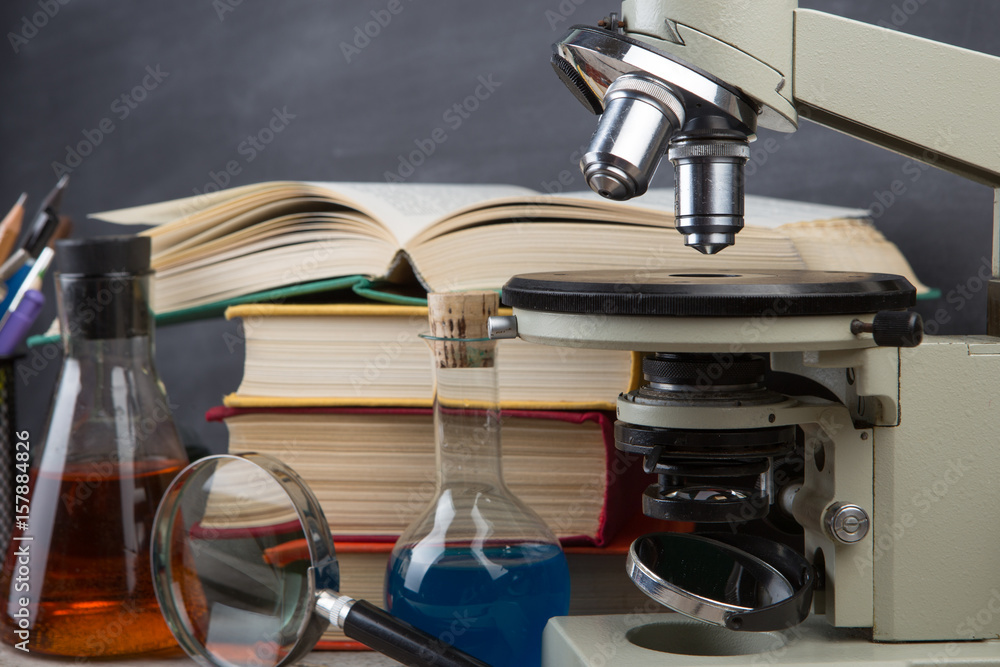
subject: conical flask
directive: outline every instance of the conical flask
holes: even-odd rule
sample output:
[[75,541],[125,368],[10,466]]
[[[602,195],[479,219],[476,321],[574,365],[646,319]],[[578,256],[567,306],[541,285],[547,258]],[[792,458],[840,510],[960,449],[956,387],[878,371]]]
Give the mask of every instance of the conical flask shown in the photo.
[[431,333],[426,338],[434,357],[434,412],[438,471],[435,497],[395,544],[387,570],[385,592],[387,609],[394,615],[496,667],[527,667],[540,664],[542,631],[549,618],[568,613],[570,584],[566,559],[556,538],[540,517],[512,493],[504,482],[501,463],[500,418],[496,376],[497,344],[486,336],[486,319],[496,312],[498,297],[492,292],[429,294]]
[[174,476],[188,463],[172,420],[170,406],[153,364],[153,323],[150,311],[150,240],[145,237],[122,236],[64,241],[57,243],[57,295],[65,355],[44,438],[30,471],[30,491],[22,505],[0,577],[0,639],[27,651],[57,655],[91,657],[145,653],[177,646],[159,611],[152,584],[149,547],[153,520],[160,499]]

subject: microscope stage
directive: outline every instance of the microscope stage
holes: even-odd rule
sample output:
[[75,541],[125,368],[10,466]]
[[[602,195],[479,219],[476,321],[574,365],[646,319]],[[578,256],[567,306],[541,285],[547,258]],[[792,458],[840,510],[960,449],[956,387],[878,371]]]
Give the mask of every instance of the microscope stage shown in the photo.
[[906,279],[896,275],[843,272],[796,271],[710,273],[680,270],[636,271],[539,272],[515,276],[503,287],[503,302],[515,310],[518,335],[526,341],[544,344],[609,349],[684,352],[732,352],[735,344],[741,352],[761,352],[854,349],[875,346],[872,336],[851,333],[851,322],[856,319],[869,324],[878,311],[906,309],[915,303],[915,290]]
[[525,274],[512,277],[503,288],[503,300],[508,306],[521,309],[581,314],[693,317],[754,317],[772,311],[779,317],[856,314],[908,308],[915,303],[915,289],[906,279],[895,275],[848,272],[798,271],[738,271],[715,273],[703,271],[668,270],[611,270]]

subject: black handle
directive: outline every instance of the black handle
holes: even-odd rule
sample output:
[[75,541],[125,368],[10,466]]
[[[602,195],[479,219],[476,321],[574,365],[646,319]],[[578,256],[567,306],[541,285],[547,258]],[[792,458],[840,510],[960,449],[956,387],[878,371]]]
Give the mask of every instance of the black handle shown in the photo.
[[869,333],[873,335],[874,342],[879,346],[890,347],[916,347],[922,342],[923,334],[923,323],[920,314],[907,311],[880,311],[874,317],[872,323],[865,323],[858,319],[852,320],[850,328],[854,335]]
[[418,629],[363,600],[356,600],[344,620],[343,629],[346,635],[403,664],[412,667],[489,667],[491,666]]
[[919,314],[906,311],[883,311],[876,314],[873,320],[873,337],[876,345],[894,347],[916,347],[921,343],[923,336],[923,326],[922,319]]

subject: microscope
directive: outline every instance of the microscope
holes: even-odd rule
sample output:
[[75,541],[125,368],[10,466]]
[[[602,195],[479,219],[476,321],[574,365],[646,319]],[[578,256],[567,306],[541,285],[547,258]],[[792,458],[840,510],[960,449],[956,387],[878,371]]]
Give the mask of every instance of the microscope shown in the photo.
[[[638,455],[657,482],[635,493],[645,515],[696,523],[695,534],[649,534],[633,542],[625,564],[630,578],[651,600],[680,614],[650,614],[645,606],[628,615],[554,618],[545,629],[543,663],[549,667],[783,664],[1000,665],[1000,299],[1000,197],[995,203],[987,336],[924,336],[912,286],[900,276],[871,273],[729,270],[720,255],[718,273],[682,269],[529,274],[512,277],[502,293],[514,316],[491,318],[491,337],[517,337],[540,344],[640,351],[644,383],[618,399],[615,438],[618,449]],[[600,121],[580,165],[591,188],[606,198],[623,201],[643,194],[662,156],[675,166],[675,226],[692,249],[714,256],[734,244],[743,225],[744,167],[758,126],[791,133],[804,118],[991,186],[1000,188],[1000,59],[796,6],[796,0],[624,0],[621,11],[592,26],[576,26],[554,46],[553,67],[564,84]],[[753,530],[754,524],[781,519],[803,533],[798,548]]]

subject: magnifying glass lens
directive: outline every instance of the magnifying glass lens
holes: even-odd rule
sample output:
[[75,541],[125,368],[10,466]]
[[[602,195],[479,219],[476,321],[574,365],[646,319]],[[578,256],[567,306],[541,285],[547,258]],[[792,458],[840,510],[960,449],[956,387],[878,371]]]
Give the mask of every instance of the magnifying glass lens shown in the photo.
[[203,664],[277,667],[292,653],[313,611],[313,584],[310,572],[311,562],[304,529],[291,499],[272,474],[241,458],[218,458],[184,472],[168,493],[158,516],[154,568],[158,597],[177,640],[196,658],[203,657]]
[[419,667],[490,667],[483,662],[403,622],[370,603],[339,594],[340,576],[331,533],[315,495],[295,472],[276,458],[252,453],[241,455],[219,455],[203,458],[182,470],[167,489],[155,517],[151,553],[154,588],[165,620],[180,645],[196,662],[206,667],[278,667],[291,664],[310,652],[332,621],[348,636],[402,663]]

